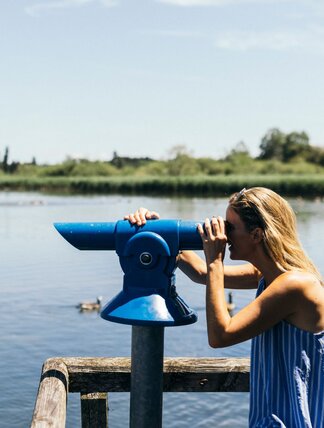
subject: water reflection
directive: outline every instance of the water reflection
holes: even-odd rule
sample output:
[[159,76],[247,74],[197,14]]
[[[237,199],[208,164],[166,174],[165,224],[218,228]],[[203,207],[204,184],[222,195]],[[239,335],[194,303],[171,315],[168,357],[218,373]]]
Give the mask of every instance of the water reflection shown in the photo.
[[[0,356],[0,382],[6,393],[0,396],[1,427],[26,427],[30,423],[42,362],[49,357],[62,355],[69,356],[130,356],[130,326],[102,321],[98,313],[81,314],[75,308],[75,304],[90,297],[103,295],[103,302],[108,301],[120,291],[122,282],[122,272],[116,255],[112,252],[82,252],[76,250],[59,237],[51,224],[62,221],[115,221],[140,206],[146,206],[159,212],[163,218],[177,218],[199,220],[216,215],[225,215],[227,199],[126,197],[118,196],[71,197],[51,196],[34,193],[0,193],[0,236],[1,282],[0,295],[2,306],[0,314],[1,333]],[[248,394],[203,394],[171,395],[165,397],[165,424],[171,428],[190,425],[197,427],[223,426],[231,420],[237,428],[247,426]],[[198,322],[192,325],[165,329],[165,356],[249,356],[249,342],[243,343],[229,348],[214,350],[208,347],[207,341],[204,302],[204,287],[190,282],[182,273],[177,272],[177,288],[180,295],[198,314]],[[312,201],[289,199],[297,214],[300,237],[305,248],[323,274],[322,242],[324,237],[324,205],[322,201]],[[110,394],[111,425],[120,428],[127,426],[128,394]],[[80,426],[80,408],[78,396],[70,396],[67,426]],[[254,292],[235,290],[234,296],[237,312],[253,298]],[[233,263],[227,257],[226,262]]]

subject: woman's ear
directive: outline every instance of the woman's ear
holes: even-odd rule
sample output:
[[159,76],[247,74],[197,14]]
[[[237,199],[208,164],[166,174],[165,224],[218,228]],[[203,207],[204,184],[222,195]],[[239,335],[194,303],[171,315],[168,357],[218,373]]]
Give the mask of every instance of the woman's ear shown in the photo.
[[263,232],[262,228],[258,227],[251,231],[251,235],[254,242],[256,243],[260,243],[263,239]]

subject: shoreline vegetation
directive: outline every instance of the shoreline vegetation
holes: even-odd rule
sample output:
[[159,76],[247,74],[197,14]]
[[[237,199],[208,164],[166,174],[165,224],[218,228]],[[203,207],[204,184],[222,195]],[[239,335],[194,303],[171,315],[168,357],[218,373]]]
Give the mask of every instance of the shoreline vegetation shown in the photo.
[[228,196],[244,187],[262,186],[270,188],[282,195],[309,198],[324,197],[324,147],[311,145],[308,136],[305,132],[293,132],[286,134],[274,127],[268,131],[261,140],[259,155],[253,158],[244,142],[240,142],[221,159],[209,157],[195,158],[185,145],[178,145],[171,148],[165,160],[158,160],[147,157],[136,158],[121,156],[114,152],[111,160],[105,161],[69,158],[58,164],[38,164],[34,156],[29,164],[10,160],[9,147],[5,148],[3,158],[0,154],[0,191],[37,191],[49,193],[72,194],[109,194],[200,197]]
[[141,177],[134,176],[118,177],[50,177],[0,176],[0,191],[33,191],[46,193],[75,195],[86,194],[110,194],[133,195],[162,196],[205,197],[226,197],[244,187],[262,186],[268,187],[282,195],[306,198],[324,197],[324,174],[298,175],[231,175],[164,177],[149,176]]

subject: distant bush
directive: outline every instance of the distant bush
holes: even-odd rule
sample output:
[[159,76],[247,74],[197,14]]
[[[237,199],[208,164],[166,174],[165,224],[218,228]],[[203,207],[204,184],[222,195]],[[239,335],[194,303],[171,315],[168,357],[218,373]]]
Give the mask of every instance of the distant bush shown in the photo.
[[43,177],[69,177],[82,176],[86,177],[97,176],[110,176],[119,174],[118,169],[114,166],[107,162],[103,162],[97,161],[93,162],[86,160],[78,161],[72,160],[68,160],[60,164],[45,166],[35,167],[35,171],[36,175]]
[[199,164],[196,159],[185,154],[181,154],[175,158],[168,161],[166,163],[167,174],[171,176],[194,175],[201,173],[200,169]]
[[20,164],[17,169],[17,170],[15,174],[19,175],[28,176],[35,176],[39,174],[42,168],[42,167],[32,164]]
[[228,162],[218,160],[210,158],[197,158],[196,161],[202,174],[205,175],[213,175],[226,174],[227,172],[228,166]]
[[261,174],[285,174],[289,175],[300,174],[304,175],[313,174],[324,174],[324,168],[319,165],[313,164],[301,159],[295,159],[291,161],[286,163],[285,163],[274,160],[264,161],[255,161],[258,166],[256,169],[257,172]]
[[138,168],[134,172],[136,176],[167,176],[169,172],[167,162],[163,161],[152,161],[146,165]]
[[68,160],[60,164],[45,166],[40,167],[38,174],[39,175],[43,177],[62,177],[69,176],[71,173],[76,163],[76,162],[72,160]]
[[106,163],[97,161],[97,162],[82,161],[75,164],[73,168],[70,173],[71,176],[83,176],[87,177],[94,176],[113,176],[119,174],[118,169],[110,163]]

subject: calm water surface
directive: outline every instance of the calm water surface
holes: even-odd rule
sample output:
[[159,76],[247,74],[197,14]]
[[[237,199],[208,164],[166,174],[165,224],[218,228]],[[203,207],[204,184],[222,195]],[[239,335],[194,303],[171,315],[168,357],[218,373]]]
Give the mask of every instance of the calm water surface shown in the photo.
[[[156,209],[165,218],[176,218],[202,220],[215,214],[224,215],[227,201],[223,199],[178,199],[110,196],[104,197],[76,197],[46,196],[34,193],[0,193],[0,261],[1,277],[0,299],[1,303],[0,320],[1,329],[0,354],[0,428],[24,428],[29,426],[32,415],[42,363],[49,357],[58,356],[130,356],[131,327],[102,320],[97,313],[79,313],[75,306],[78,302],[102,295],[105,302],[118,293],[121,287],[122,274],[116,254],[112,252],[81,252],[66,243],[53,228],[53,222],[68,221],[115,221],[141,205]],[[194,427],[247,427],[248,405],[248,394],[169,393],[164,395],[164,426],[169,428]],[[199,321],[191,326],[165,328],[165,356],[217,357],[222,356],[249,356],[250,343],[246,342],[226,349],[214,350],[207,345],[204,309],[204,287],[190,282],[180,271],[177,275],[177,291],[198,314]],[[323,274],[324,210],[324,202],[318,201],[290,200],[298,216],[300,236],[304,246]],[[116,393],[110,395],[109,415],[112,428],[127,428],[128,418],[129,394]],[[69,394],[67,427],[80,427],[80,404],[78,394]],[[254,291],[234,291],[234,299],[238,310],[253,298]]]

